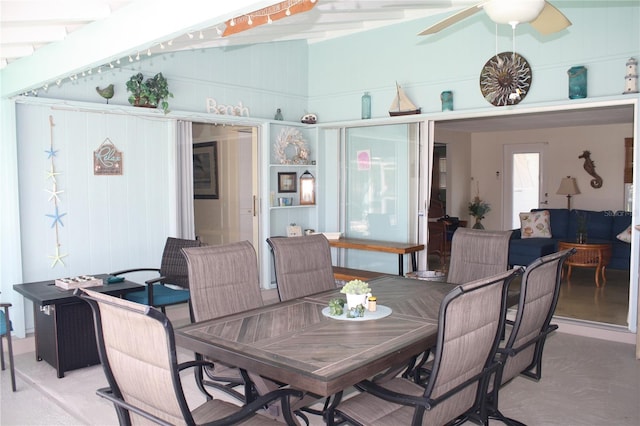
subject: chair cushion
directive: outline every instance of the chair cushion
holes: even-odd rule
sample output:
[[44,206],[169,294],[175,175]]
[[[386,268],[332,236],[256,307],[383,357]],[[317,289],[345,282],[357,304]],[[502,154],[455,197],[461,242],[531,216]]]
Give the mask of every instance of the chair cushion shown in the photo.
[[521,225],[521,239],[534,238],[552,238],[552,232],[550,224],[550,214],[548,210],[542,210],[540,211],[519,213]]
[[163,306],[188,302],[190,297],[190,294],[188,290],[180,290],[172,289],[160,284],[154,284],[153,293],[153,303],[151,304],[148,299],[147,290],[128,293],[123,297],[127,300],[146,305],[159,306]]
[[619,240],[627,243],[631,243],[631,237],[632,227],[630,224],[625,230],[619,233],[616,237]]
[[[3,310],[0,310],[0,336],[4,336],[7,332],[6,319],[5,314]],[[10,324],[10,330],[13,330],[12,324]]]

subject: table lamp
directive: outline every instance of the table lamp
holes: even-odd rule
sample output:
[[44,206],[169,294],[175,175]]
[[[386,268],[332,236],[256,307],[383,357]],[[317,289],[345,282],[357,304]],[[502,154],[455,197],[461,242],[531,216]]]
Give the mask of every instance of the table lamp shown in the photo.
[[567,195],[567,209],[570,210],[571,208],[571,197],[574,195],[580,194],[580,190],[578,188],[577,183],[575,178],[568,176],[561,180],[560,186],[556,193],[560,195]]

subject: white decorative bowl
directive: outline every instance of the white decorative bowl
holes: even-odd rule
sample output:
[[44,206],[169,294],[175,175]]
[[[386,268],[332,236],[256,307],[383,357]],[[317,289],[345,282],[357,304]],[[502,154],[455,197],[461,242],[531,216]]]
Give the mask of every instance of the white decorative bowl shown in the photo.
[[341,238],[342,234],[341,232],[322,232],[323,235],[329,240],[337,240]]

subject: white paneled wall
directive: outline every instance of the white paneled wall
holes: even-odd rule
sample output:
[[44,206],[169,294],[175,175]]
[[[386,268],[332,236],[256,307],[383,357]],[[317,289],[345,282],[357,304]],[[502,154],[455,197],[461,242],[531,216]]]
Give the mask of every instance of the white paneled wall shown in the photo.
[[[131,267],[158,267],[166,237],[174,233],[175,227],[171,219],[175,214],[175,174],[172,121],[164,118],[154,118],[58,109],[35,105],[18,105],[17,114],[20,207],[23,277],[25,282],[39,281],[66,276],[103,273]],[[123,174],[119,176],[96,176],[93,172],[93,153],[107,137],[123,154]],[[45,216],[54,213],[55,207],[48,190],[52,189],[52,180],[46,176],[52,165],[47,153],[52,139],[56,154],[53,158],[59,195],[58,207],[63,225],[58,227],[57,236],[52,218]],[[63,264],[57,263],[52,267],[55,249],[58,242]]]

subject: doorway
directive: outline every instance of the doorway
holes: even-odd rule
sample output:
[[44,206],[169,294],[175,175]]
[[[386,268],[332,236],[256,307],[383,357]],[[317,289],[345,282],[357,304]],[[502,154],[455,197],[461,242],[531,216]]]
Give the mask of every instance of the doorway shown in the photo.
[[257,162],[258,156],[258,128],[249,126],[229,126],[206,123],[193,123],[193,138],[194,148],[198,144],[215,142],[217,179],[217,198],[194,198],[194,218],[196,238],[200,239],[205,245],[218,245],[247,240],[256,247],[260,247],[258,235],[259,225],[257,198],[259,183]]
[[504,193],[504,218],[508,229],[515,229],[520,227],[519,213],[529,211],[547,204],[547,194],[544,176],[544,156],[547,144],[543,143],[535,144],[510,144],[504,146],[505,176]]

